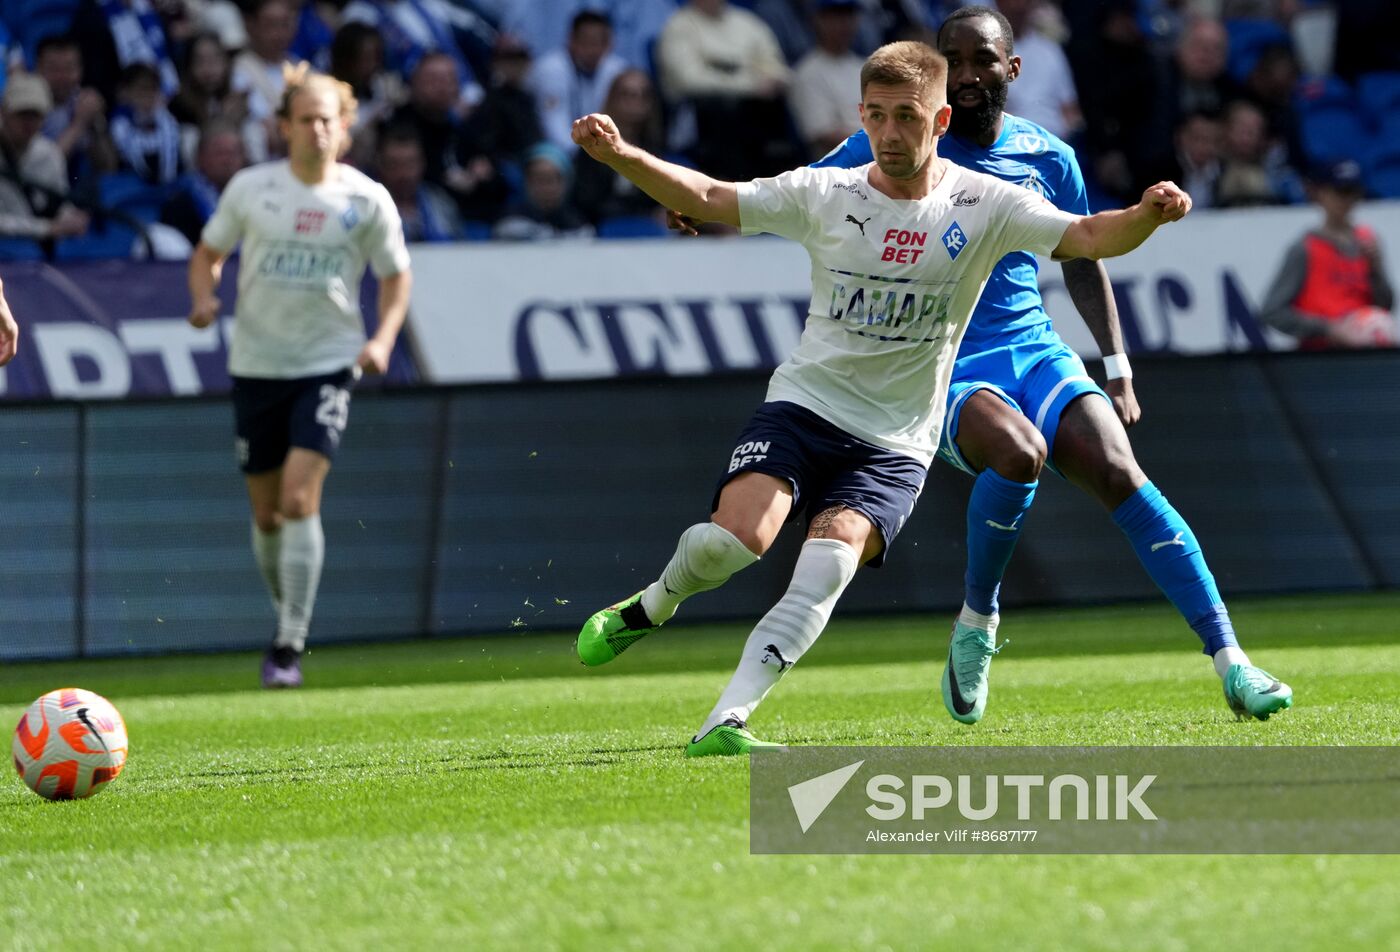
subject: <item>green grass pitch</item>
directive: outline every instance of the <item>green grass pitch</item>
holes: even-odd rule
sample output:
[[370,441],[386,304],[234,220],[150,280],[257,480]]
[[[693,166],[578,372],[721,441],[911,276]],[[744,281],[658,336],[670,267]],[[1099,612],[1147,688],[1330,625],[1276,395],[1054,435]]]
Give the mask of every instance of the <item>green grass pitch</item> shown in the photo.
[[[567,634],[319,648],[307,657],[308,689],[279,695],[255,690],[257,659],[241,654],[0,667],[0,712],[7,727],[39,692],[73,683],[109,696],[126,716],[133,746],[126,773],[93,801],[49,804],[29,793],[13,775],[0,784],[0,948],[301,949],[721,949],[1009,949],[1394,948],[1400,932],[1400,858],[1347,856],[750,856],[745,760],[685,760],[680,749],[729,676],[747,628],[688,625],[682,619],[605,669],[585,671],[572,658]],[[1400,595],[1352,595],[1239,601],[1234,618],[1255,661],[1294,685],[1297,706],[1267,723],[1235,723],[1195,639],[1165,604],[1011,613],[1002,628],[1013,644],[995,660],[987,719],[972,728],[951,721],[936,693],[948,618],[837,616],[821,641],[760,710],[752,727],[764,738],[802,744],[1400,744]]]

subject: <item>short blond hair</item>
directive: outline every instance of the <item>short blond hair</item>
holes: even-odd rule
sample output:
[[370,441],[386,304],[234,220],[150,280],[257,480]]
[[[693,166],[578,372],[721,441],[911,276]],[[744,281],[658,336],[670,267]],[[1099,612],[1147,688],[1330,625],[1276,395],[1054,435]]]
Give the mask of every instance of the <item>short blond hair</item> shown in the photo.
[[937,50],[925,43],[917,41],[900,41],[881,46],[868,57],[862,67],[860,81],[862,100],[869,84],[888,85],[914,84],[922,97],[930,94],[934,103],[946,102],[946,87],[948,72],[947,61]]
[[358,103],[350,85],[334,77],[313,71],[308,63],[302,62],[295,66],[283,65],[284,90],[277,112],[278,118],[290,120],[292,104],[296,96],[304,91],[319,89],[331,91],[337,98],[340,104],[340,115],[353,127],[357,116]]

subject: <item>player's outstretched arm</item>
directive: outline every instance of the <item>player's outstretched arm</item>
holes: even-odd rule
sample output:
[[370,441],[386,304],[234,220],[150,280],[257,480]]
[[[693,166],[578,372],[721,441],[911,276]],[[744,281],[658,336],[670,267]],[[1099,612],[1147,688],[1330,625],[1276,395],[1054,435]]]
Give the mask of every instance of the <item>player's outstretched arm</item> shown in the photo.
[[[1083,258],[1075,258],[1062,262],[1062,271],[1067,291],[1103,355],[1120,355],[1125,353],[1121,327],[1109,277],[1102,262]],[[1129,375],[1107,380],[1105,387],[1120,422],[1127,428],[1139,421],[1141,414]]]
[[19,331],[17,323],[12,314],[3,292],[3,283],[0,281],[0,368],[8,363],[15,355],[17,351]]
[[220,301],[215,292],[219,284],[226,254],[217,251],[201,241],[196,246],[191,256],[188,269],[188,282],[191,298],[191,308],[187,321],[196,328],[208,327],[219,315]]
[[1126,209],[1102,212],[1079,219],[1069,226],[1053,254],[1056,259],[1081,258],[1098,259],[1123,255],[1137,248],[1161,225],[1179,220],[1189,212],[1192,204],[1189,195],[1172,182],[1161,182],[1145,191],[1140,202]]
[[740,225],[737,192],[734,183],[721,182],[692,169],[666,162],[625,141],[609,116],[591,113],[574,121],[571,137],[587,154],[618,172],[664,207],[698,220],[722,222],[734,226]]
[[412,280],[410,271],[405,270],[379,280],[378,301],[378,325],[375,334],[365,344],[357,361],[358,366],[371,373],[381,374],[387,372],[394,344],[405,321],[410,299]]

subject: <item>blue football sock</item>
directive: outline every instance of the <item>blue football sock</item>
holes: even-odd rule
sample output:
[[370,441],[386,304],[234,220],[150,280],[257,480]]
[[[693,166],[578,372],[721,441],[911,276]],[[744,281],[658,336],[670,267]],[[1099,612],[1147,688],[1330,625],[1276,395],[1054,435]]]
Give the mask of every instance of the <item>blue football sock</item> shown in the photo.
[[1152,483],[1148,482],[1114,511],[1113,519],[1127,536],[1140,560],[1152,578],[1202,640],[1205,653],[1212,656],[1224,646],[1238,646],[1230,619],[1194,534],[1183,518]]
[[976,478],[967,509],[967,537],[968,559],[965,577],[966,605],[974,611],[988,615],[998,611],[998,594],[1001,581],[1021,532],[1021,521],[1031,505],[1038,483],[1020,483],[1009,480],[987,468]]

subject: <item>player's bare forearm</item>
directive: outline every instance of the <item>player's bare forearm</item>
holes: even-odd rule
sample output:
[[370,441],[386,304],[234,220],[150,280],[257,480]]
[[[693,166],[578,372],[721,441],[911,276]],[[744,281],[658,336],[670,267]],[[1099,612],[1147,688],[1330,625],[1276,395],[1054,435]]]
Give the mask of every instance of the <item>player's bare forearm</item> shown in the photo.
[[411,294],[412,279],[410,271],[406,270],[379,280],[378,296],[378,323],[374,338],[392,347],[405,322]]
[[4,295],[3,282],[0,282],[0,366],[7,364],[16,354],[18,345],[19,329]]
[[1102,212],[1076,220],[1066,231],[1054,253],[1056,259],[1084,258],[1099,259],[1124,255],[1140,246],[1161,225],[1179,220],[1189,212],[1191,207],[1190,197],[1173,183],[1164,182],[1153,186],[1144,192],[1142,200],[1129,208]]
[[575,121],[572,132],[573,139],[588,155],[612,168],[664,207],[694,219],[721,222],[735,226],[740,225],[737,192],[734,183],[718,181],[698,171],[667,162],[624,140],[609,116],[591,114]]
[[188,282],[191,298],[191,308],[188,318],[190,325],[201,328],[209,326],[217,316],[220,303],[215,292],[219,284],[226,255],[200,242],[192,252],[188,268]]
[[1102,353],[1106,355],[1124,352],[1121,328],[1111,286],[1106,269],[1100,261],[1075,257],[1062,263],[1063,276],[1068,293]]

